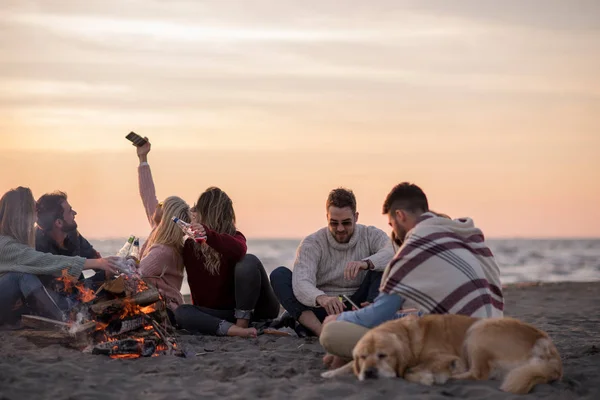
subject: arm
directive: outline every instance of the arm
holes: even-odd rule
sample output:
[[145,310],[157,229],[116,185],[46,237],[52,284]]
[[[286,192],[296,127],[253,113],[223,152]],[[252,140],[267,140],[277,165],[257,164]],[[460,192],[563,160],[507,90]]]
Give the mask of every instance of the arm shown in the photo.
[[69,257],[39,252],[28,246],[13,241],[7,244],[0,249],[0,272],[19,272],[37,275],[46,275],[61,276],[63,270],[66,270],[68,275],[74,278],[78,278],[84,268],[86,261],[83,257]]
[[152,228],[156,227],[156,222],[152,219],[158,205],[155,188],[150,167],[147,162],[142,162],[138,168],[138,179],[140,196],[149,222]]
[[229,259],[236,262],[241,260],[246,254],[247,250],[246,237],[240,232],[236,232],[235,235],[221,234],[203,225],[206,233],[206,243],[215,250]]
[[140,162],[138,169],[138,175],[139,191],[148,220],[152,229],[157,225],[153,217],[158,205],[158,201],[150,168],[147,161],[147,156],[151,149],[150,141],[148,139],[147,143],[139,147],[136,147],[136,151]]
[[344,312],[338,316],[337,320],[350,322],[368,328],[373,328],[385,322],[393,319],[396,313],[400,308],[404,302],[404,299],[398,295],[394,294],[386,294],[382,293],[377,297],[373,303],[359,310]]
[[392,259],[394,256],[394,250],[390,239],[384,231],[372,226],[367,226],[367,236],[369,243],[369,247],[373,253],[372,255],[364,259],[363,261],[369,260],[373,265],[373,269],[377,271],[383,271]]
[[317,307],[316,301],[317,297],[326,294],[317,288],[317,279],[316,277],[319,261],[321,257],[321,250],[317,243],[311,238],[306,238],[300,245],[297,252],[296,260],[294,264],[292,278],[293,292],[297,299],[303,304],[309,307]]

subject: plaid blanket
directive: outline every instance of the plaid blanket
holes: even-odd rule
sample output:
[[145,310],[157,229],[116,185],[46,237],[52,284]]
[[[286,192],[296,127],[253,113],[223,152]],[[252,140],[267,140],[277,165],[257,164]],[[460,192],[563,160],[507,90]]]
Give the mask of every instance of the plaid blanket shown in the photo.
[[417,224],[407,235],[402,245],[384,272],[380,290],[385,293],[395,293],[405,298],[404,308],[414,307],[426,313],[450,314],[460,314],[475,317],[502,317],[504,305],[498,266],[490,249],[486,246],[482,232],[476,227],[471,219],[465,218],[454,220],[428,212],[420,217]]

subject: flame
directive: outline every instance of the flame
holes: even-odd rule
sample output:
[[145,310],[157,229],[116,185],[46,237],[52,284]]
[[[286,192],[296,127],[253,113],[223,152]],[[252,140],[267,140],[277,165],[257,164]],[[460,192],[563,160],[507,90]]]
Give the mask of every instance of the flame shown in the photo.
[[139,311],[145,314],[149,314],[155,311],[156,311],[156,309],[154,305],[149,305],[151,306],[141,307],[140,306]]
[[61,270],[61,277],[55,279],[62,282],[64,286],[64,291],[68,293],[71,293],[73,289],[74,285],[74,280],[75,278],[69,275],[66,269]]
[[140,357],[142,355],[138,354],[115,354],[108,356],[113,359],[135,359]]
[[80,300],[85,303],[86,303],[93,300],[96,296],[94,291],[90,289],[83,287],[83,285],[77,285],[78,288],[80,293]]

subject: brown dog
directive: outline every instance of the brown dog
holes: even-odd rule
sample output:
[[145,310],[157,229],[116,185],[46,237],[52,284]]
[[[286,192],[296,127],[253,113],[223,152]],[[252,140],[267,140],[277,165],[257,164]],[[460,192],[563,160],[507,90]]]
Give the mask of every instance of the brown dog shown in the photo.
[[353,352],[353,362],[335,371],[330,371],[322,376],[329,377],[338,375],[352,368],[359,380],[387,377],[403,377],[407,380],[427,385],[444,383],[449,379],[503,379],[501,390],[514,393],[527,393],[537,384],[562,378],[562,363],[557,350],[546,333],[532,326],[511,318],[479,319],[457,315],[428,315],[423,317],[409,316],[385,323],[369,331],[356,345]]

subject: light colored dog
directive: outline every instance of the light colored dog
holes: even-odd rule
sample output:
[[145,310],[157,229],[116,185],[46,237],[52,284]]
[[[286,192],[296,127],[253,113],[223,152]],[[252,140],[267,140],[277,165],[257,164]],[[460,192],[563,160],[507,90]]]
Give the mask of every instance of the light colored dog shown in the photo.
[[407,380],[427,385],[442,384],[449,379],[472,379],[476,380],[497,379],[503,380],[501,390],[513,393],[528,393],[537,384],[560,379],[562,375],[562,364],[559,353],[547,334],[532,326],[512,318],[479,319],[458,315],[429,315],[422,317],[412,315],[396,320],[387,322],[367,332],[354,348],[353,361],[336,370],[326,372],[321,376],[332,377],[353,371],[359,380],[395,377],[403,377]]

